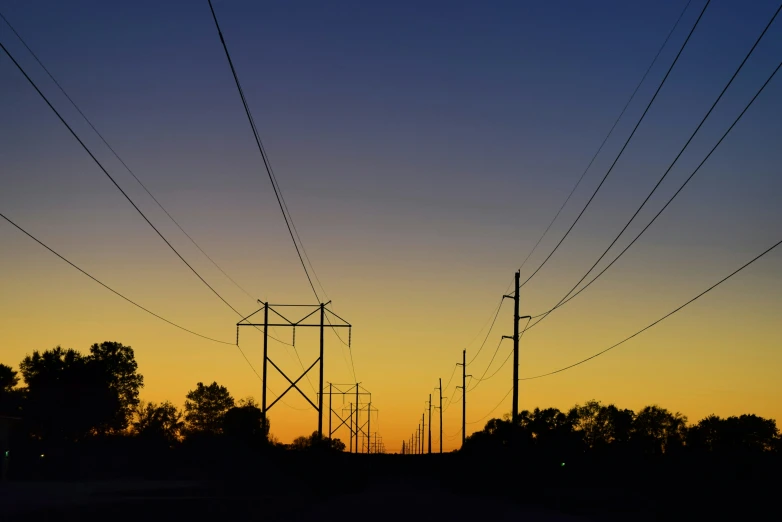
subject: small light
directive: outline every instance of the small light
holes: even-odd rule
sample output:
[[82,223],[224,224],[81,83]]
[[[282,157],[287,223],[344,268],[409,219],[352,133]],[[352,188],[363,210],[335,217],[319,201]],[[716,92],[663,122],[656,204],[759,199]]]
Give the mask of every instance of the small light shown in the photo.
[[40,458],[44,458],[46,456],[44,454],[40,454]]
[[563,461],[561,464],[561,467],[564,467],[565,465],[565,464]]
[[11,451],[7,450],[4,453],[4,455],[7,459],[10,455],[10,452]]

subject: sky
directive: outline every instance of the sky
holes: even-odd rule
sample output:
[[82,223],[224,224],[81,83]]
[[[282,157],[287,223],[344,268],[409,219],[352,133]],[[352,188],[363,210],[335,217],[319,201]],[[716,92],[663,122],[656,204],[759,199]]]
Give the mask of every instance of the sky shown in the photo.
[[[493,329],[486,335],[497,306],[519,268],[584,171],[685,6],[684,1],[604,2],[263,2],[214,0],[215,10],[291,215],[332,309],[352,324],[351,349],[357,378],[372,395],[374,428],[392,452],[417,429],[430,392],[438,405],[438,377],[444,381],[443,447],[446,452],[460,445],[460,359],[465,348],[472,376],[496,374],[467,395],[467,434],[511,410],[510,340],[513,322],[511,301],[505,300]],[[115,179],[182,255],[224,298],[245,315],[259,308],[256,299],[286,304],[315,304],[258,152],[206,2],[56,2],[3,0],[0,10],[132,170],[210,257],[254,298],[234,286],[168,219],[98,138],[2,22],[0,39]],[[86,352],[92,343],[113,340],[132,346],[145,381],[142,400],[182,402],[198,381],[223,383],[236,398],[261,396],[261,382],[234,345],[238,318],[185,266],[124,199],[4,54],[0,59],[0,212],[101,281],[170,321],[230,344],[218,344],[190,335],[139,310],[77,272],[5,222],[0,223],[0,362],[16,367],[25,355],[59,345]],[[775,78],[681,194],[641,238],[599,281],[522,337],[519,376],[537,375],[574,363],[627,337],[701,292],[781,239],[782,78]],[[723,416],[751,413],[782,420],[782,337],[778,329],[782,300],[782,252],[773,252],[682,311],[611,352],[566,372],[520,384],[520,409],[571,406],[592,399],[634,409],[657,403],[694,421],[712,413]],[[775,1],[712,1],[660,93],[600,191],[559,249],[520,292],[520,314],[536,315],[556,304],[603,252],[673,160],[778,7]],[[782,20],[776,20],[700,132],[601,267],[653,217],[708,152],[777,65],[782,54]],[[705,3],[693,0],[625,114],[556,222],[521,270],[522,282],[542,263],[585,205],[637,122]],[[301,397],[291,394],[269,411],[273,434],[284,442],[317,429],[317,416]],[[326,333],[325,381],[354,383],[347,349],[330,331]],[[318,330],[296,332],[296,349],[306,368],[318,355]],[[270,356],[290,376],[301,372],[293,348],[271,341]],[[244,328],[239,343],[258,373],[262,365],[261,335]],[[278,393],[286,386],[270,367],[269,388]],[[272,334],[290,343],[292,331],[278,328]],[[432,413],[434,446],[438,440],[437,411]],[[335,410],[352,399],[335,396]]]

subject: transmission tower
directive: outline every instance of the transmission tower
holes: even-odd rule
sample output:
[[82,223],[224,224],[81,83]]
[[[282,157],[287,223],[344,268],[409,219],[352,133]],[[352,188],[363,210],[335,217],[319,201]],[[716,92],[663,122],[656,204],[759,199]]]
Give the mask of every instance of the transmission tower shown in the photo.
[[[297,384],[303,378],[317,365],[319,366],[319,390],[324,390],[324,360],[325,328],[348,328],[350,340],[351,325],[326,307],[331,301],[317,305],[274,305],[258,300],[264,306],[237,322],[237,346],[239,342],[239,328],[243,326],[263,327],[263,361],[262,378],[263,382],[262,399],[262,416],[265,423],[267,418],[267,411],[293,389],[297,390],[304,398],[318,413],[317,432],[319,437],[323,438],[323,406],[322,393],[317,394],[316,400],[317,404],[311,400],[309,396],[301,390]],[[268,357],[268,331],[270,327],[289,327],[293,329],[293,337],[295,346],[295,327],[312,327],[320,329],[320,347],[319,356],[296,380],[292,380]],[[272,403],[267,405],[267,369],[269,363],[291,384]],[[297,320],[293,321],[282,315],[276,308],[312,308],[313,310]],[[263,323],[248,322],[249,319],[263,310]],[[270,310],[278,318],[285,322],[269,322],[269,314]],[[307,321],[319,311],[320,321],[315,324]],[[330,314],[337,322],[326,325],[326,314]]]

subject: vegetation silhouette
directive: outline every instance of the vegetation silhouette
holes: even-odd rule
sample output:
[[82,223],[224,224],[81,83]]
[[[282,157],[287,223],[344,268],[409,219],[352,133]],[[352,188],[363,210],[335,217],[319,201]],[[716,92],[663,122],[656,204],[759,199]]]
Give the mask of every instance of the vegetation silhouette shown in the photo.
[[[271,424],[252,397],[235,400],[223,384],[198,382],[185,396],[182,410],[172,402],[142,402],[139,397],[144,382],[131,347],[114,341],[91,345],[87,354],[59,347],[30,354],[19,363],[18,369],[0,363],[0,417],[14,417],[7,477],[11,480],[96,480],[122,478],[188,479],[229,483],[220,492],[255,494],[259,486],[266,492],[316,498],[365,485],[370,477],[416,477],[434,481],[460,494],[504,495],[519,502],[542,504],[582,514],[651,513],[667,518],[678,503],[701,506],[687,516],[723,515],[729,511],[745,518],[751,510],[760,511],[773,497],[782,476],[782,438],[774,420],[748,414],[723,418],[712,415],[691,424],[685,416],[654,404],[635,411],[592,400],[563,411],[551,408],[522,411],[515,422],[507,416],[488,420],[483,429],[468,436],[463,449],[449,454],[416,457],[348,454],[343,441],[318,436],[317,432],[296,438],[291,444],[281,444],[271,433]],[[335,481],[309,480],[305,477],[327,468],[335,471]],[[463,481],[451,480],[461,474],[469,478]],[[707,494],[721,502],[708,502]]]

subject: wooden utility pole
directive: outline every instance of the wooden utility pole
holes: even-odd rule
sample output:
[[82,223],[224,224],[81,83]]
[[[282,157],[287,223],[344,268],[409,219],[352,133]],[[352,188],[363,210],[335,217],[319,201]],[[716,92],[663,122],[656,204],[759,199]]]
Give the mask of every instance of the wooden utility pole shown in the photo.
[[518,378],[519,358],[519,308],[520,270],[515,273],[514,311],[513,340],[513,397],[512,418],[514,426],[518,420],[518,386],[519,382]]
[[428,420],[429,424],[428,427],[428,443],[427,454],[431,454],[431,414],[432,407],[431,398],[431,394],[429,394],[428,409]]
[[457,389],[461,388],[463,392],[462,401],[462,447],[464,446],[466,435],[466,377],[468,376],[466,373],[466,348],[463,352],[463,359],[462,363],[457,363],[457,367],[459,365],[463,366],[462,386],[457,386]]
[[425,415],[426,414],[422,413],[421,435],[420,441],[421,449],[421,454],[424,454],[425,450],[425,443],[424,432],[426,428],[426,422]]
[[443,416],[442,401],[443,398],[442,393],[442,382],[441,378],[438,379],[439,383],[439,416],[440,414],[439,423],[439,453],[442,454],[442,439],[443,433],[442,414]]
[[503,336],[503,338],[511,338],[513,341],[513,380],[512,415],[512,421],[514,425],[518,422],[518,404],[519,396],[518,392],[519,380],[519,323],[522,318],[531,320],[530,316],[519,317],[520,281],[520,271],[515,272],[515,290],[513,295],[504,295],[503,298],[512,298],[514,301],[513,324],[513,336]]

